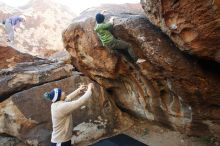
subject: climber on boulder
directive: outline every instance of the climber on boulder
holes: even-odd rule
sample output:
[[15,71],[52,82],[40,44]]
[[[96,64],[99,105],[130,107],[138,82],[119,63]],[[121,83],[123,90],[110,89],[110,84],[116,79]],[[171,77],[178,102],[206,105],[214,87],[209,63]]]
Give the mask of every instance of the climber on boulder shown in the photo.
[[26,17],[23,15],[19,15],[21,16],[12,16],[7,18],[2,22],[4,22],[3,24],[5,25],[5,29],[7,36],[8,37],[7,42],[9,42],[13,43],[14,41],[14,31],[16,31],[15,26],[21,22],[25,22],[26,21]]
[[86,87],[85,85],[82,85],[77,89],[70,94],[66,96],[64,92],[59,88],[54,88],[52,91],[44,93],[44,97],[52,101],[51,109],[51,113],[53,129],[51,140],[51,146],[71,146],[71,141],[73,125],[72,120],[72,111],[73,111],[83,105],[89,98],[92,94],[92,90],[94,87],[93,83],[89,83],[87,89],[83,95],[76,100],[71,101],[73,99],[81,93],[83,92]]
[[109,29],[113,27],[113,21],[114,17],[112,17],[108,23],[105,23],[104,21],[105,17],[103,14],[100,13],[96,14],[96,25],[94,29],[96,32],[104,47],[105,45],[110,51],[111,52],[116,54],[120,53],[124,54],[124,55],[128,61],[130,61],[134,63],[141,63],[145,61],[144,59],[138,59],[135,55],[132,49],[130,44],[122,40],[116,39],[110,31]]

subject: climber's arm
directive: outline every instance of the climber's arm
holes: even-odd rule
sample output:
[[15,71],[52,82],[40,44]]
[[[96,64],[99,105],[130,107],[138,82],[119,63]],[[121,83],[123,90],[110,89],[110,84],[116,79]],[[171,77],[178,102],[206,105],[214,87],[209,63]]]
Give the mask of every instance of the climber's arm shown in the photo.
[[80,87],[68,95],[67,96],[65,100],[66,101],[70,101],[78,95],[84,90],[86,86],[84,85],[80,85]]
[[69,114],[76,109],[83,105],[89,98],[90,96],[91,98],[92,93],[93,85],[91,82],[88,86],[88,88],[86,92],[80,97],[79,98],[79,99],[69,102],[65,102],[59,107],[59,111],[64,115],[68,115]]
[[102,23],[104,24],[100,25],[100,29],[108,29],[113,26],[111,23]]

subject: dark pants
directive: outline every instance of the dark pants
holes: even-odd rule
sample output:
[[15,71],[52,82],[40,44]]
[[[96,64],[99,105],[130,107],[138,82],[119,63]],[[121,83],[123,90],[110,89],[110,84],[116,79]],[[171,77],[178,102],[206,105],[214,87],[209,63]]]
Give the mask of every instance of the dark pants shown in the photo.
[[137,58],[134,53],[129,43],[126,42],[121,40],[115,39],[113,41],[106,45],[110,50],[110,52],[118,54],[116,53],[120,53],[124,55],[128,61],[135,62],[137,61]]
[[14,31],[13,26],[10,19],[6,19],[5,24],[5,29],[8,36],[8,40],[12,42],[14,41]]
[[71,140],[69,140],[69,141],[61,143],[52,143],[51,141],[51,146],[71,146]]

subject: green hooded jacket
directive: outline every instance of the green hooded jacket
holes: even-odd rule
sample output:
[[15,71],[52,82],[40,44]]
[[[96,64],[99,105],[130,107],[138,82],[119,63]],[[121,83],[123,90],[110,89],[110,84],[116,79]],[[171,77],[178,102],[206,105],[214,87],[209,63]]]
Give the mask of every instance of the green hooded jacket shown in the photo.
[[103,45],[109,44],[110,42],[114,40],[114,36],[112,34],[109,30],[112,26],[112,24],[110,23],[99,23],[101,24],[96,24],[96,25],[94,29],[96,32]]

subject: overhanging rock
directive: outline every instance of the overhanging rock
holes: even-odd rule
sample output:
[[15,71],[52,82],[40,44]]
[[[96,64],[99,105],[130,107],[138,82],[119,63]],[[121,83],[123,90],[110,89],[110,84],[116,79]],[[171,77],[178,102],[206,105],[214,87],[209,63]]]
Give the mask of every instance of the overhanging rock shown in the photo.
[[141,0],[142,7],[145,11],[146,15],[151,22],[159,27],[175,42],[179,49],[190,54],[194,54],[195,55],[203,58],[212,60],[220,63],[220,18],[220,9],[219,11],[220,4],[218,0],[199,0],[195,1],[189,0]]

